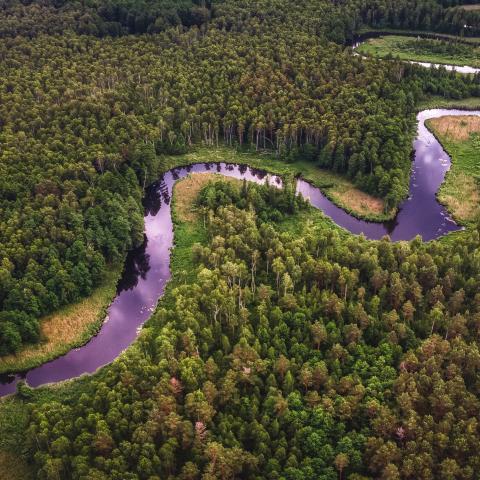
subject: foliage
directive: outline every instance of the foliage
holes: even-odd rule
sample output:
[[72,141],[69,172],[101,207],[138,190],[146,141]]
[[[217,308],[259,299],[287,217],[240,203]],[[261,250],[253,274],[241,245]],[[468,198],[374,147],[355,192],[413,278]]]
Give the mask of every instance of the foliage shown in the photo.
[[415,99],[424,91],[462,97],[478,92],[478,79],[464,79],[439,72],[430,75],[400,64],[392,66],[351,57],[350,52],[309,31],[327,32],[334,8],[326,3],[320,10],[298,3],[285,18],[277,13],[284,0],[274,0],[258,4],[263,34],[258,34],[258,16],[244,17],[247,3],[218,8],[213,26],[206,32],[193,28],[184,33],[178,30],[152,36],[99,39],[67,33],[62,36],[17,37],[0,41],[0,116],[1,120],[0,189],[0,355],[17,351],[25,343],[39,340],[38,318],[91,293],[102,277],[107,263],[123,258],[124,252],[142,241],[143,222],[140,201],[142,190],[162,169],[162,155],[183,153],[193,143],[239,145],[270,149],[293,162],[301,157],[349,177],[360,188],[384,199],[385,211],[390,212],[406,195],[410,170],[409,156]]
[[[480,235],[476,229],[453,244],[413,242],[393,244],[388,241],[371,242],[348,235],[341,244],[336,230],[306,223],[301,234],[280,233],[271,218],[274,209],[286,216],[307,207],[290,203],[296,198],[273,187],[243,186],[214,182],[203,188],[197,204],[208,208],[206,240],[192,249],[197,275],[169,290],[134,348],[110,366],[101,378],[90,378],[90,393],[61,403],[54,401],[34,407],[28,435],[40,478],[189,478],[335,478],[358,474],[365,478],[441,478],[453,470],[460,479],[479,468],[475,441],[478,437],[478,355],[479,282],[477,253]],[[433,424],[437,435],[429,434]]]
[[427,125],[437,137],[451,157],[452,165],[446,175],[445,181],[440,188],[438,194],[438,200],[445,204],[456,220],[464,224],[474,222],[480,217],[479,160],[480,143],[478,139],[478,132],[480,132],[480,118],[476,116],[457,117],[446,116],[427,121]]

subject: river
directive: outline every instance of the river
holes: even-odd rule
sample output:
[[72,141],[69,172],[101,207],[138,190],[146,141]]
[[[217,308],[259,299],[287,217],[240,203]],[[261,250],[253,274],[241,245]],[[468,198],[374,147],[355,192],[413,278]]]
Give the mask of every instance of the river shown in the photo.
[[[170,171],[148,189],[144,202],[145,212],[145,240],[141,247],[129,252],[122,277],[117,288],[117,295],[108,309],[107,316],[98,335],[83,346],[72,350],[65,355],[31,370],[23,375],[0,375],[0,397],[15,392],[18,380],[25,377],[28,384],[33,387],[69,379],[93,372],[117,358],[135,339],[144,322],[150,317],[170,278],[170,250],[173,244],[173,227],[170,202],[175,182],[191,173],[217,172],[222,175],[255,182],[261,184],[266,181],[281,186],[281,178],[244,166],[220,163],[216,164],[197,164],[187,167],[176,168]],[[426,242],[461,228],[450,217],[444,207],[437,202],[436,194],[450,166],[450,158],[436,139],[425,125],[425,120],[446,115],[480,115],[480,111],[436,109],[420,112],[417,117],[418,123],[417,136],[413,144],[414,154],[409,197],[403,202],[395,219],[385,223],[374,223],[357,219],[335,205],[317,188],[302,179],[297,180],[297,192],[310,200],[313,206],[321,210],[340,226],[355,234],[363,233],[368,239],[379,239],[388,234],[393,241],[408,240],[420,234]]]

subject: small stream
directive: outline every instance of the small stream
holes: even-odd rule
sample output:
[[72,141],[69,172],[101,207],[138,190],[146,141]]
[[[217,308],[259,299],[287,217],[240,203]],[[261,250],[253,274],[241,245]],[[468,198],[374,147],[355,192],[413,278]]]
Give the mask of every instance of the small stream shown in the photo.
[[[24,377],[31,387],[69,379],[93,372],[117,358],[135,339],[144,322],[150,317],[170,278],[170,250],[173,244],[173,227],[171,215],[171,196],[175,182],[191,173],[215,172],[225,176],[248,180],[260,184],[267,182],[282,187],[281,178],[246,166],[218,163],[214,164],[198,164],[171,170],[148,189],[144,202],[145,212],[145,239],[142,246],[129,252],[122,277],[117,288],[117,295],[108,309],[107,316],[98,334],[82,347],[71,350],[65,355],[31,370],[25,374],[0,376],[0,397],[15,392],[18,380]],[[327,199],[320,190],[302,179],[297,180],[297,192],[310,200],[313,206],[321,210],[340,226],[355,234],[363,233],[368,239],[379,239],[388,234],[393,241],[411,239],[420,234],[426,242],[461,228],[450,217],[444,207],[437,202],[436,194],[450,166],[450,159],[439,143],[424,125],[425,120],[446,115],[480,115],[480,111],[436,109],[423,111],[418,114],[418,134],[413,145],[415,155],[412,169],[409,198],[403,202],[395,219],[384,223],[367,222],[353,217]]]

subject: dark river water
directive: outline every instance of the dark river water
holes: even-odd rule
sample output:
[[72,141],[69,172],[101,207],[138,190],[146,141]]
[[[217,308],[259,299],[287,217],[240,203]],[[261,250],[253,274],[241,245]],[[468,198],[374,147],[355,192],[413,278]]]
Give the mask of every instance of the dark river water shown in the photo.
[[[84,346],[70,351],[65,355],[21,375],[0,375],[0,396],[13,393],[20,378],[25,378],[31,387],[65,380],[96,371],[100,367],[113,361],[134,341],[143,324],[152,314],[170,276],[170,251],[173,241],[173,231],[170,202],[174,182],[190,173],[217,172],[223,175],[251,181],[261,184],[267,181],[281,187],[281,178],[248,167],[221,163],[217,164],[199,164],[171,170],[149,188],[144,201],[145,211],[145,240],[142,246],[128,254],[123,275],[117,289],[117,295],[108,310],[106,319],[98,335],[94,337]],[[297,191],[310,200],[313,206],[320,209],[340,226],[355,234],[363,233],[368,239],[379,239],[388,234],[392,240],[409,240],[420,234],[424,240],[431,240],[459,228],[436,199],[435,195],[450,165],[450,158],[424,124],[425,119],[448,115],[480,115],[480,111],[473,112],[437,109],[423,111],[418,116],[418,135],[414,143],[415,156],[410,184],[410,196],[401,206],[396,219],[386,223],[375,223],[358,220],[336,206],[323,195],[319,189],[300,179],[297,183]]]

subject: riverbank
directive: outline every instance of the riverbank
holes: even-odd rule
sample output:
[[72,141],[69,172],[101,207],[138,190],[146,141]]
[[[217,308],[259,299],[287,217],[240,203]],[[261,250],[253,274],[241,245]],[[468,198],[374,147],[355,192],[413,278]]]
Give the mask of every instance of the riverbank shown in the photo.
[[456,39],[432,39],[420,38],[412,36],[398,35],[391,34],[374,38],[370,38],[357,47],[357,52],[363,55],[381,58],[398,58],[402,60],[447,65],[453,65],[461,67],[467,65],[476,68],[480,68],[480,46],[475,43],[466,44],[457,42]]
[[101,285],[95,289],[91,295],[73,304],[64,307],[40,320],[41,330],[41,341],[37,344],[27,346],[15,354],[0,357],[0,374],[23,372],[29,370],[63,355],[72,349],[82,346],[87,342],[97,333],[105,319],[106,311],[109,305],[115,296],[117,284],[123,269],[123,262],[108,269]]
[[480,158],[480,117],[471,115],[462,117],[446,116],[426,121],[426,125],[435,136],[452,159],[451,169],[447,172],[445,179],[438,192],[437,198],[448,210],[456,222],[466,226],[480,217],[480,190],[479,186]]
[[324,169],[320,169],[315,163],[306,161],[299,161],[292,163],[288,163],[276,157],[273,153],[240,151],[226,147],[196,147],[191,151],[182,155],[166,156],[162,159],[163,170],[167,171],[178,166],[184,166],[199,163],[223,163],[245,165],[284,177],[291,176],[304,179],[321,190],[326,197],[349,214],[359,219],[376,222],[388,221],[395,217],[396,210],[384,213],[384,200],[370,195],[355,187],[353,183],[346,177]]
[[388,35],[393,35],[409,37],[418,36],[429,39],[450,40],[466,44],[476,45],[480,46],[480,37],[461,37],[456,35],[422,30],[408,30],[389,28],[376,29],[371,27],[361,28],[356,34],[357,41],[363,41],[369,38],[371,38]]
[[452,109],[473,110],[480,110],[480,97],[469,97],[461,99],[451,99],[436,95],[433,95],[423,100],[417,104],[417,111],[420,111],[428,109],[439,109],[448,108]]

